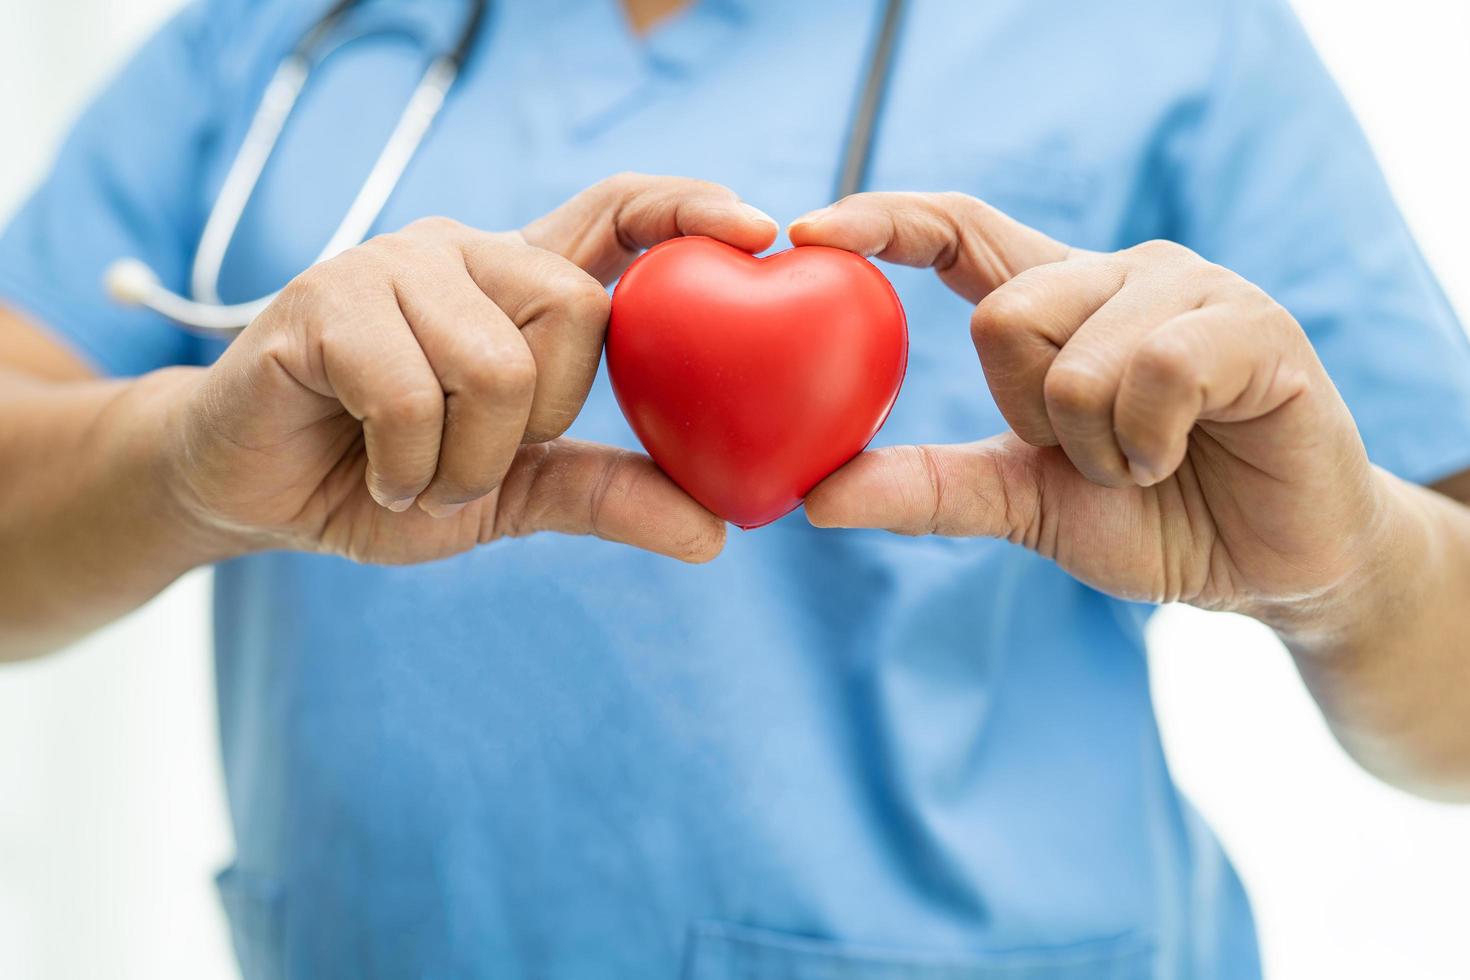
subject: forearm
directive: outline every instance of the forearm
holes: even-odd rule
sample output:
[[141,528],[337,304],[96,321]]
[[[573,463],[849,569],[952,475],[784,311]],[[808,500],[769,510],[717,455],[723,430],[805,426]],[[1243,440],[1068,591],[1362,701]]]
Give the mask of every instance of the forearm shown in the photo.
[[173,494],[170,414],[180,388],[193,382],[194,369],[174,369],[130,381],[54,383],[0,370],[0,557],[0,659],[14,659],[50,650],[135,608],[188,569],[226,556],[232,550],[222,535],[195,521]]
[[1377,471],[1384,506],[1382,526],[1375,531],[1376,545],[1358,575],[1304,616],[1285,618],[1277,627],[1340,743],[1368,770],[1401,787],[1429,797],[1470,801],[1470,509],[1443,495]]

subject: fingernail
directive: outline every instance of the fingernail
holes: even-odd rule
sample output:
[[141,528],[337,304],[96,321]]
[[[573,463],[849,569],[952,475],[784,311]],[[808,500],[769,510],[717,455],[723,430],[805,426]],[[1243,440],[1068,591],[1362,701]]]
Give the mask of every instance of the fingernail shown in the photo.
[[739,205],[740,209],[750,218],[757,221],[774,225],[778,224],[773,218],[763,211],[749,204],[742,202]]
[[420,509],[433,518],[440,519],[451,517],[459,512],[465,507],[467,503],[444,503],[440,504],[420,502]]
[[402,513],[409,509],[415,501],[414,497],[401,498],[403,499],[385,501],[380,501],[381,506],[395,513]]
[[800,224],[814,223],[823,219],[833,211],[833,206],[828,206],[807,213],[801,216],[791,223],[794,226]]
[[1129,472],[1134,482],[1143,487],[1149,487],[1161,481],[1163,477],[1156,474],[1147,467],[1137,461],[1129,460]]
[[832,528],[837,526],[834,522],[819,513],[815,515],[810,508],[804,508],[805,515],[810,525],[816,528]]

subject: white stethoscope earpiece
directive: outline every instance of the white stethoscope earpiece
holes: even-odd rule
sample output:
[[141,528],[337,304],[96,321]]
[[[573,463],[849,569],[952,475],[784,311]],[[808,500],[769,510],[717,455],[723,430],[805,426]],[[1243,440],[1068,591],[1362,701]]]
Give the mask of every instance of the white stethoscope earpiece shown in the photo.
[[[196,334],[228,338],[243,328],[275,298],[274,294],[247,303],[221,304],[217,291],[219,275],[233,235],[314,65],[346,41],[334,41],[331,32],[357,0],[339,0],[312,28],[273,74],[209,215],[196,251],[191,276],[191,298],[168,289],[148,266],[137,258],[125,258],[110,265],[103,276],[108,293],[119,302],[146,307]],[[489,0],[470,0],[471,7],[454,48],[433,57],[348,211],[315,262],[324,261],[360,243],[367,236],[441,108],[485,16]]]
[[109,296],[117,302],[128,305],[145,305],[160,285],[157,277],[147,265],[138,259],[129,258],[116,261],[107,268],[104,275],[104,285]]
[[104,272],[104,284],[109,296],[119,303],[145,307],[172,320],[188,331],[205,336],[228,337],[242,329],[275,299],[275,294],[247,303],[229,305],[198,302],[182,296],[163,286],[152,269],[136,258],[125,258],[112,263]]

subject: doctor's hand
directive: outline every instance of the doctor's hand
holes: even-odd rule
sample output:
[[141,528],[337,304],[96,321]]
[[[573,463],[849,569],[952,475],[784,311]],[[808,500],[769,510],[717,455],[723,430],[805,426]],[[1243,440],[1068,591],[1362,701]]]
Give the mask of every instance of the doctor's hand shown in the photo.
[[1383,542],[1389,478],[1370,465],[1353,420],[1301,328],[1287,312],[1251,283],[1178,245],[1155,241],[1109,255],[1073,250],[963,194],[871,194],[855,196],[796,221],[789,230],[793,243],[835,246],[905,265],[933,267],[950,288],[976,305],[971,322],[972,337],[992,395],[1013,432],[967,445],[897,447],[863,453],[818,486],[807,499],[807,514],[815,525],[884,528],[902,533],[1001,536],[1043,554],[1086,583],[1120,598],[1238,610],[1291,629],[1320,626],[1300,621],[1350,598],[1349,580],[1363,581]]
[[231,534],[245,546],[321,551],[370,562],[401,563],[441,558],[494,539],[545,530],[595,535],[691,561],[708,560],[722,548],[725,525],[676,487],[644,455],[559,437],[579,412],[597,371],[609,309],[604,283],[614,280],[641,249],[679,234],[703,234],[754,252],[771,244],[776,224],[722,187],[690,180],[625,175],[604,181],[518,232],[486,233],[437,217],[373,239],[298,276],[177,403],[176,487],[186,508],[214,531]]

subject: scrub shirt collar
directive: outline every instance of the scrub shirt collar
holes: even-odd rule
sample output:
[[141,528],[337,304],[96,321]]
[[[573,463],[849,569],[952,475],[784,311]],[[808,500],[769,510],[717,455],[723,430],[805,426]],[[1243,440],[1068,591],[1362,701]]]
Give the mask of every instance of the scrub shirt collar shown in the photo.
[[[567,117],[573,128],[584,135],[599,129],[652,94],[659,82],[689,77],[721,56],[749,21],[751,0],[698,0],[641,37],[634,34],[619,0],[550,0],[529,5],[527,16],[545,39],[546,62],[542,67],[555,90],[566,100]],[[558,65],[577,65],[575,73],[557,69]]]

